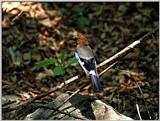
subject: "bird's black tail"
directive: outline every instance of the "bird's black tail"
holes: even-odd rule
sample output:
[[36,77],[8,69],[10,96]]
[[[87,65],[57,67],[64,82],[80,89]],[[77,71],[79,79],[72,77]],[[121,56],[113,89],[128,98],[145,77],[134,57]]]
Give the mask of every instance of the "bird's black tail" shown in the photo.
[[96,75],[92,75],[92,73],[90,76],[93,90],[93,92],[99,92],[103,89],[102,88],[100,84],[99,79]]

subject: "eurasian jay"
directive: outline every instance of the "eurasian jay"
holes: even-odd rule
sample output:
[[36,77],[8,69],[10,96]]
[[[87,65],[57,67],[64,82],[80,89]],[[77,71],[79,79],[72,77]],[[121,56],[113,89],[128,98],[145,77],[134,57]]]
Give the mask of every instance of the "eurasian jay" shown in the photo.
[[99,78],[96,66],[96,61],[93,53],[92,50],[89,45],[87,38],[82,34],[78,32],[75,31],[71,34],[73,34],[73,39],[75,40],[76,44],[76,49],[75,56],[78,61],[80,65],[86,74],[88,78],[89,77],[92,84],[93,92],[97,92],[101,91],[102,88],[101,87],[99,80]]

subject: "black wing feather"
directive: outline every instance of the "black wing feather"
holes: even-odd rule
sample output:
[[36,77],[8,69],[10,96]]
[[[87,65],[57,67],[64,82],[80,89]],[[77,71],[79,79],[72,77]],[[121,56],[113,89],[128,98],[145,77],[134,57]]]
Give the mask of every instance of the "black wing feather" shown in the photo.
[[95,70],[95,59],[93,58],[88,60],[81,58],[80,59],[83,63],[84,61],[84,66],[88,71]]

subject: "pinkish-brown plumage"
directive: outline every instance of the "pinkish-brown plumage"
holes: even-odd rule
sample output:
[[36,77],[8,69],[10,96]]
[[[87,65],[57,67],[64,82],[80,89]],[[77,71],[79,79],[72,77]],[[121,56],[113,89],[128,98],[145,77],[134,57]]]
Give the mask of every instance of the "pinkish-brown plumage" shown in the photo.
[[78,36],[77,43],[77,48],[82,47],[80,46],[85,46],[89,45],[88,40],[83,34],[78,32],[77,35]]

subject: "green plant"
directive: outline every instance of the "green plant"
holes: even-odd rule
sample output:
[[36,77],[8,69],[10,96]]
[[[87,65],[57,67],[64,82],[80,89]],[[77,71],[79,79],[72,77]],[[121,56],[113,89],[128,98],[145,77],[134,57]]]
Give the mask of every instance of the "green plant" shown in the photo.
[[62,18],[65,14],[65,11],[67,11],[66,8],[62,7],[60,8],[59,9],[58,13]]
[[86,27],[87,26],[90,24],[90,20],[88,16],[85,15],[85,8],[83,6],[79,5],[75,5],[72,10],[74,14],[75,12],[76,16],[75,18],[77,26],[81,27],[82,28]]
[[58,76],[65,74],[66,67],[67,69],[69,65],[76,64],[77,62],[78,61],[74,58],[72,58],[67,61],[65,61],[65,57],[66,58],[68,54],[66,50],[64,50],[58,55],[60,55],[59,59],[60,57],[60,61],[59,63],[57,58],[57,61],[55,58],[51,58],[39,61],[35,63],[35,67],[38,69],[41,68],[49,66],[47,65],[52,65],[53,64],[57,66],[54,68],[53,69],[54,74]]
[[74,4],[73,3],[72,8],[67,6],[67,4],[61,4],[58,10],[59,17],[60,16],[62,17],[66,15],[68,11],[71,11],[71,13],[73,16],[73,20],[78,27],[82,28],[86,27],[90,25],[91,21],[88,15],[87,13],[86,15],[86,10],[84,6],[80,4]]

